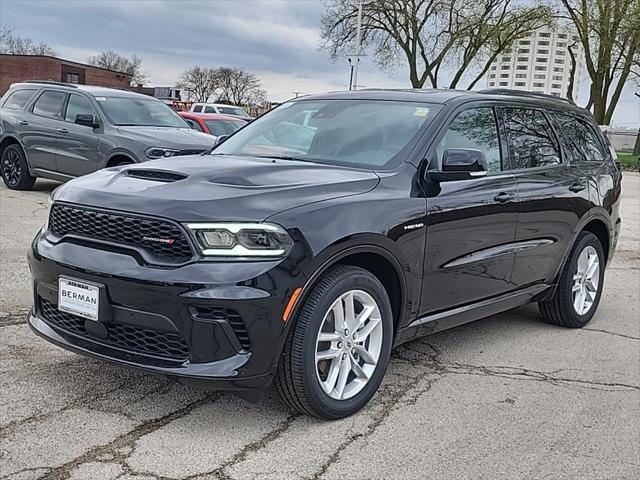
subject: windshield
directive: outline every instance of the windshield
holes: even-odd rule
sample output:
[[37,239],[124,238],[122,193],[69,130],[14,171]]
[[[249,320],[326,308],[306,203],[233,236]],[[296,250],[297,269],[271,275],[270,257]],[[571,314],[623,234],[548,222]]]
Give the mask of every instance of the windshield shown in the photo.
[[112,124],[120,126],[143,126],[166,127],[189,128],[188,124],[175,112],[161,101],[152,98],[126,97],[95,97],[101,108]]
[[232,121],[210,120],[205,120],[205,123],[212,135],[217,136],[226,135],[230,135],[241,127],[245,124],[245,122],[239,121]]
[[377,168],[384,167],[397,157],[406,155],[413,147],[421,128],[429,123],[438,109],[439,105],[394,101],[360,100],[310,100],[286,103],[248,125],[214,150],[213,154],[224,154],[244,156],[276,157],[325,163]]
[[243,109],[238,107],[224,106],[217,106],[219,113],[245,117],[249,117],[248,113],[243,110]]

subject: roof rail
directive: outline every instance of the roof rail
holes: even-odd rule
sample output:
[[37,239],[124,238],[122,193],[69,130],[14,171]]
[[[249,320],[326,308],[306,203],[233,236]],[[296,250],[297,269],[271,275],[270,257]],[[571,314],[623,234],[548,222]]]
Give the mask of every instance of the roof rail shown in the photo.
[[506,95],[519,96],[524,97],[541,98],[549,100],[556,100],[575,105],[573,101],[566,98],[542,93],[520,90],[501,88],[488,88],[477,91],[482,94]]
[[49,80],[27,80],[20,83],[37,84],[43,84],[54,85],[70,87],[74,88],[78,88],[78,85],[76,84],[60,82]]

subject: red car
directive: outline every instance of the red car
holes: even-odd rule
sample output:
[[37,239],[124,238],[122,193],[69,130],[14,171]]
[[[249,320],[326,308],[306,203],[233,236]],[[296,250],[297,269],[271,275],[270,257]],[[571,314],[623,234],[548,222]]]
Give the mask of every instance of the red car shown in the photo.
[[194,129],[217,137],[223,135],[230,135],[243,126],[248,122],[237,117],[233,116],[217,114],[201,114],[184,111],[177,113]]

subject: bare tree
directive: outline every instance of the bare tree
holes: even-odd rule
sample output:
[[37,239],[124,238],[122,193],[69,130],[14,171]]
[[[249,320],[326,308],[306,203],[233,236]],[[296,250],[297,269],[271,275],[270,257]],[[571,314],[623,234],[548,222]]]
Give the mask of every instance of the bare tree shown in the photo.
[[[363,46],[373,52],[379,65],[386,69],[392,69],[404,60],[408,64],[410,81],[414,88],[421,88],[428,82],[433,87],[438,87],[440,69],[448,63],[457,64],[450,87],[457,87],[464,75],[480,63],[480,72],[471,81],[469,88],[473,87],[487,71],[492,61],[501,53],[509,49],[517,39],[521,38],[550,19],[552,10],[543,6],[534,6],[513,0],[478,0],[471,2],[464,0],[371,0],[363,5],[362,24],[362,38]],[[357,5],[349,0],[328,0],[326,11],[322,19],[322,45],[334,59],[352,52],[356,35]]]
[[240,68],[226,67],[221,67],[215,70],[219,82],[220,90],[218,97],[219,101],[241,106],[256,106],[262,103],[266,98],[266,93],[261,87],[261,83],[257,76]]
[[35,43],[32,39],[15,35],[15,28],[9,25],[0,24],[0,53],[16,55],[40,55],[55,56],[56,52],[48,45],[43,43]]
[[130,83],[132,86],[144,83],[147,80],[148,74],[142,71],[142,60],[136,53],[128,57],[119,54],[113,51],[106,51],[88,58],[88,63],[99,67],[128,74],[131,78]]
[[178,85],[187,91],[190,99],[200,102],[207,102],[211,96],[216,93],[220,86],[219,78],[214,69],[206,67],[202,67],[195,65],[181,75],[178,81]]
[[640,0],[560,0],[562,7],[561,15],[571,21],[576,30],[578,39],[584,51],[587,72],[591,80],[590,95],[587,108],[592,108],[596,120],[603,125],[609,125],[625,84],[629,79],[632,72],[634,61],[637,61],[640,50]]

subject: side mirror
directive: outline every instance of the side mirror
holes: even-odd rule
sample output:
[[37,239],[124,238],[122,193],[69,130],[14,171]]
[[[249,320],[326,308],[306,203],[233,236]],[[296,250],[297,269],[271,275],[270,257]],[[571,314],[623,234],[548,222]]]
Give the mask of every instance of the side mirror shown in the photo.
[[229,135],[221,135],[216,138],[216,139],[213,146],[216,147],[225,141],[228,137],[229,139]]
[[443,152],[442,167],[441,171],[429,170],[428,174],[430,178],[436,181],[442,181],[463,180],[487,175],[487,164],[485,154],[479,150],[469,149],[457,148],[455,149],[448,149]]
[[87,126],[92,128],[96,128],[100,126],[99,125],[96,118],[95,120],[92,114],[77,114],[74,123],[77,124]]

